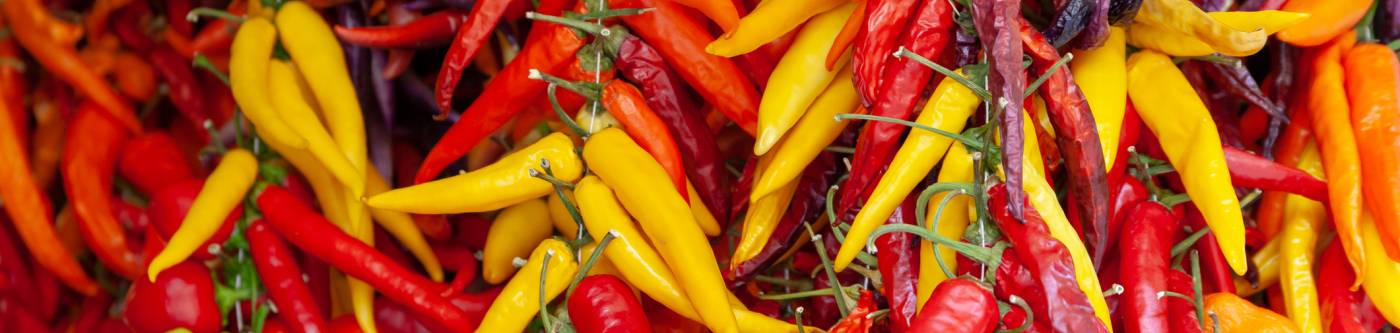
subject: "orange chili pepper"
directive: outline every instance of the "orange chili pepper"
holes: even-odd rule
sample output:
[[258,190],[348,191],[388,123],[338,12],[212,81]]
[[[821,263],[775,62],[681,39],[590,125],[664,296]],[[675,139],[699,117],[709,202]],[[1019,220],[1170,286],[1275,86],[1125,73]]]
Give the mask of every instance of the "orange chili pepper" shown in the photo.
[[1340,61],[1343,52],[1355,42],[1355,34],[1345,33],[1329,43],[1310,57],[1313,77],[1308,92],[1308,102],[1305,107],[1310,111],[1312,126],[1321,150],[1328,186],[1330,210],[1338,233],[1338,237],[1358,277],[1354,285],[1359,285],[1364,275],[1366,263],[1359,231],[1362,208],[1360,159],[1355,135],[1348,115],[1350,108],[1343,85],[1343,68]]
[[95,105],[84,103],[79,109],[66,139],[62,169],[65,190],[78,221],[84,240],[104,265],[120,276],[134,280],[140,276],[140,266],[139,257],[127,243],[125,231],[113,212],[111,193],[118,155],[124,143],[128,138],[127,133],[117,124],[94,109]]
[[865,19],[868,4],[870,0],[857,0],[857,6],[840,31],[833,42],[825,60],[825,65],[828,70],[834,70],[837,62],[854,41],[857,35],[860,30],[861,24]]
[[739,13],[733,1],[727,0],[669,0],[698,10],[721,27],[725,31],[733,30],[738,23],[739,19]]
[[40,32],[54,42],[61,45],[71,46],[83,37],[83,26],[62,20],[50,14],[44,5],[38,0],[18,0],[16,1],[8,1],[21,10],[11,13],[7,12],[6,16],[13,15],[24,15],[26,18],[11,17],[10,21],[19,26],[18,22],[29,22],[29,28]]
[[113,63],[113,73],[118,89],[126,96],[139,101],[143,101],[149,99],[155,95],[157,82],[154,67],[141,56],[128,52],[120,52],[115,55]]
[[1374,0],[1290,0],[1280,9],[1289,12],[1298,12],[1310,14],[1307,19],[1277,33],[1278,39],[1287,43],[1299,46],[1314,46],[1321,45],[1344,33],[1350,33],[1351,29],[1358,23],[1370,8]]
[[1387,255],[1394,260],[1400,260],[1400,61],[1386,45],[1368,43],[1355,46],[1345,57],[1346,85],[1352,112],[1350,118],[1360,150],[1367,153],[1359,155],[1362,179],[1366,180],[1361,185],[1367,206],[1373,213]]
[[[1296,112],[1291,113],[1291,121],[1285,128],[1283,133],[1276,142],[1274,156],[1276,162],[1282,165],[1297,165],[1306,142],[1312,137],[1311,121],[1306,108],[1295,108]],[[1283,209],[1288,193],[1281,191],[1265,191],[1262,195],[1259,202],[1255,217],[1256,222],[1265,239],[1272,239],[1281,229],[1283,213]],[[1296,100],[1302,102],[1304,97],[1300,95]],[[1302,105],[1300,102],[1294,105]]]

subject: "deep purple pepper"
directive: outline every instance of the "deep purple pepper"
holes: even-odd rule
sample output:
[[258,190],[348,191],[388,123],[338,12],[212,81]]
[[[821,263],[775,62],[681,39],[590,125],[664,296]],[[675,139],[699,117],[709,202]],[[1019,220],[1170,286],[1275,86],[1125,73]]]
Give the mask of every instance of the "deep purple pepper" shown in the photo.
[[1125,23],[1131,21],[1135,16],[1142,3],[1142,0],[1111,0],[1108,14],[1109,22],[1113,24]]

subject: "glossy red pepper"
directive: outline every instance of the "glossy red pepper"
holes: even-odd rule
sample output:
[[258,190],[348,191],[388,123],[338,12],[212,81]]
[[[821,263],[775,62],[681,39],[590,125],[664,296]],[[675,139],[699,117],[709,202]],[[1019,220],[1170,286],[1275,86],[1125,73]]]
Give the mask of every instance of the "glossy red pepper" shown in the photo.
[[258,206],[262,211],[268,224],[298,247],[325,261],[350,276],[365,282],[387,297],[406,305],[415,312],[434,322],[457,331],[466,331],[474,328],[480,323],[470,319],[460,310],[450,305],[449,301],[439,296],[441,288],[427,279],[397,264],[372,248],[340,230],[281,187],[270,186],[257,197]]
[[856,36],[853,55],[854,82],[864,105],[871,106],[881,97],[881,89],[887,76],[884,68],[888,62],[892,60],[892,54],[896,49],[901,36],[905,31],[909,21],[914,14],[914,8],[921,2],[917,0],[867,0],[863,24],[859,28]]
[[602,274],[587,277],[580,281],[573,293],[567,299],[569,318],[577,331],[581,333],[607,333],[652,332],[651,325],[642,307],[628,285],[614,275]]
[[[145,27],[142,21],[143,16],[149,15],[150,9],[145,2],[135,2],[124,7],[116,12],[111,25],[114,34],[129,49],[143,53],[150,50],[155,45],[155,41],[151,37],[146,34]],[[189,27],[187,23],[185,27]]]
[[725,271],[726,280],[733,286],[746,282],[776,262],[795,245],[800,237],[806,233],[804,222],[816,221],[822,213],[828,188],[837,171],[836,157],[831,153],[820,153],[807,167],[800,178],[794,197],[778,223],[774,231],[759,253],[749,260],[735,265],[729,270]]
[[[1218,292],[1235,293],[1235,286],[1233,280],[1233,272],[1226,261],[1214,237],[1203,237],[1195,243],[1194,248],[1199,252],[1200,258],[1202,277],[1205,293],[1213,293]],[[1194,205],[1186,203],[1187,220],[1192,231],[1200,230],[1207,227],[1199,210]]]
[[941,282],[933,291],[929,300],[929,306],[916,317],[910,327],[912,332],[990,332],[997,328],[1000,318],[996,300],[985,286],[968,279],[956,278]]
[[[1048,325],[1054,318],[1047,318],[1048,306],[1043,292],[1038,281],[1025,266],[1022,259],[1013,251],[1004,251],[1001,260],[995,271],[996,283],[993,287],[996,296],[1000,299],[1009,299],[1012,295],[1023,299],[1031,310],[1032,320],[1032,327],[1048,330]],[[980,263],[972,264],[973,262],[965,257],[959,256],[958,271],[959,275],[970,273],[974,276],[980,276]],[[1017,324],[1023,324],[1023,321],[1002,323],[1012,328]],[[964,267],[976,268],[967,272],[963,271]]]
[[135,333],[161,333],[180,328],[188,329],[191,333],[212,333],[219,332],[221,326],[221,315],[218,305],[215,301],[215,290],[210,271],[202,263],[187,261],[164,270],[153,282],[143,278],[135,279],[131,288],[126,295],[123,318]]
[[1236,148],[1223,146],[1225,159],[1230,171],[1232,183],[1237,187],[1254,188],[1298,194],[1313,200],[1322,201],[1327,201],[1327,183],[1302,171]]
[[851,309],[847,316],[838,322],[827,332],[832,333],[860,333],[869,332],[874,323],[874,319],[867,315],[876,310],[877,305],[871,292],[867,290],[863,290],[859,299],[855,307]]
[[[884,294],[890,305],[890,323],[892,332],[902,332],[918,326],[911,326],[919,307],[916,288],[919,268],[919,251],[913,235],[908,233],[889,233],[875,239],[876,253]],[[892,213],[885,224],[900,224],[917,225],[915,212],[918,195],[911,194]],[[992,320],[993,324],[988,327],[994,327],[995,320]],[[978,325],[968,327],[983,327]]]
[[1125,225],[1117,253],[1120,257],[1120,280],[1124,289],[1118,313],[1124,318],[1124,326],[1127,332],[1167,332],[1169,328],[1169,316],[1166,300],[1159,296],[1160,292],[1169,290],[1167,273],[1171,265],[1171,247],[1180,222],[1167,208],[1156,202],[1143,201],[1136,204],[1125,217]]
[[1351,286],[1356,279],[1355,274],[1350,265],[1339,242],[1333,240],[1321,254],[1318,265],[1316,286],[1322,313],[1323,328],[1328,332],[1340,333],[1365,332],[1376,332],[1387,323],[1369,297],[1361,290],[1350,290]]
[[155,195],[168,186],[197,177],[192,162],[180,149],[172,135],[163,131],[151,131],[127,140],[122,148],[117,167],[118,174],[133,185],[141,192],[150,195]]
[[1107,332],[1107,328],[1095,315],[1087,297],[1079,288],[1075,277],[1073,263],[1065,246],[1050,235],[1048,228],[1033,209],[1025,210],[1024,220],[1013,218],[1008,209],[1006,184],[998,184],[988,190],[990,214],[1005,237],[1011,241],[1012,248],[1024,262],[1025,266],[1040,284],[1047,301],[1047,312],[1041,314],[1052,319],[1052,327],[1059,332]]
[[[452,101],[456,87],[464,71],[477,51],[497,25],[510,3],[517,0],[481,0],[475,2],[465,26],[458,29],[456,35],[444,60],[437,76],[435,93],[440,113],[437,119],[445,119],[447,115],[452,109]],[[562,49],[567,48],[565,44],[557,46]]]
[[1110,198],[1112,203],[1110,223],[1108,228],[1109,240],[1108,246],[1116,247],[1122,235],[1121,230],[1125,224],[1130,222],[1126,219],[1132,208],[1139,203],[1151,199],[1146,187],[1134,177],[1123,177],[1122,183],[1113,190],[1110,194]]
[[454,9],[446,9],[417,19],[402,25],[355,27],[335,26],[334,31],[341,41],[354,45],[375,48],[423,48],[439,46],[452,41],[454,34],[462,24],[468,20],[468,12]]
[[[1198,318],[1195,306],[1191,301],[1175,297],[1162,297],[1168,308],[1171,331],[1178,333],[1201,333],[1203,329]],[[1181,270],[1173,269],[1168,271],[1168,287],[1170,291],[1183,295],[1194,295],[1193,281],[1191,276]],[[1205,237],[1201,240],[1209,239],[1212,237]]]
[[327,328],[324,320],[310,290],[302,278],[302,271],[287,244],[262,221],[256,221],[245,230],[254,263],[270,298],[277,307],[279,315],[289,320],[291,331],[304,333],[325,332]]
[[454,295],[463,290],[477,278],[477,271],[479,264],[478,260],[470,250],[464,248],[467,252],[456,251],[450,252],[455,255],[448,255],[450,250],[442,250],[438,247],[434,247],[434,252],[441,261],[446,262],[455,262],[459,263],[456,267],[455,275],[450,283],[449,288],[443,292],[443,295],[448,296]]
[[119,275],[129,279],[135,279],[140,276],[139,257],[128,243],[122,225],[116,220],[110,198],[112,192],[118,152],[128,136],[121,125],[108,119],[106,115],[96,110],[97,106],[85,103],[79,110],[67,133],[65,141],[62,168],[64,188],[77,219],[84,240],[104,265]]
[[[848,211],[869,194],[897,149],[906,126],[887,122],[872,122],[867,123],[860,132],[852,163],[851,175],[839,191],[839,213]],[[933,69],[907,58],[889,59],[887,64],[875,64],[882,67],[880,83],[887,86],[880,87],[879,94],[866,95],[874,105],[869,109],[871,115],[908,120],[913,114],[914,108],[933,75]],[[899,42],[911,52],[929,59],[940,59],[951,44],[956,24],[953,20],[951,3],[944,1],[929,1],[920,7],[906,31],[900,36]],[[865,41],[857,40],[855,55],[862,55],[862,44],[867,48],[889,48],[877,57],[868,60],[877,62],[891,56],[895,48],[891,46],[872,45],[880,42],[876,40]],[[860,75],[865,66],[859,58],[855,58],[855,81],[859,91],[862,80]],[[881,8],[887,5],[907,1],[879,0],[875,0],[872,15],[879,15]],[[894,18],[868,17],[866,29],[874,22]],[[880,35],[867,32],[867,38],[875,38]],[[902,27],[904,23],[889,23]],[[875,93],[875,91],[862,91],[862,93]]]
[[[188,213],[193,202],[205,183],[203,179],[187,179],[170,185],[155,193],[151,198],[147,211],[152,223],[161,236],[167,239],[173,236],[180,226]],[[204,250],[194,252],[191,257],[197,260],[206,260],[216,258],[218,254],[217,250],[229,237],[237,220],[242,217],[242,209],[234,209],[224,221],[219,230],[208,240],[203,243],[200,248]]]
[[[556,24],[542,24],[531,31],[520,53],[496,75],[497,79],[489,81],[482,92],[462,114],[461,119],[448,130],[431,149],[415,176],[414,183],[422,183],[433,179],[449,165],[464,155],[479,142],[508,122],[517,113],[532,103],[545,89],[547,85],[544,81],[528,79],[529,70],[536,69],[546,72],[556,72],[574,61],[577,50],[587,41],[570,27]],[[541,9],[551,2],[573,2],[570,0],[544,0]],[[451,109],[444,107],[442,113]],[[439,92],[439,103],[443,94]]]
[[170,97],[180,114],[199,125],[211,119],[209,115],[205,113],[205,96],[201,96],[201,89],[200,84],[188,62],[173,49],[163,44],[152,49],[148,56],[168,88]]

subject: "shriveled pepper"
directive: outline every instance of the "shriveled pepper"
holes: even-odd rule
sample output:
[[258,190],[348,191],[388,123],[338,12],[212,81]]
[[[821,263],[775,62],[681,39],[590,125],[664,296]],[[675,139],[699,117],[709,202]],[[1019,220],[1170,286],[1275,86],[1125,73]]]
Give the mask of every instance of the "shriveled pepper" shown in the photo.
[[1244,226],[1239,204],[1230,181],[1219,137],[1209,112],[1181,73],[1167,56],[1148,49],[1134,54],[1128,60],[1128,89],[1131,99],[1146,125],[1160,140],[1168,159],[1180,174],[1187,193],[1200,208],[1229,265],[1237,275],[1246,272],[1246,254],[1244,250]]
[[[772,152],[772,164],[763,170],[755,170],[759,173],[751,183],[750,197],[768,195],[784,185],[798,178],[802,171],[821,153],[823,149],[837,139],[850,120],[833,121],[833,117],[840,114],[856,112],[858,101],[857,93],[851,80],[852,76],[851,65],[840,69],[839,74],[814,102],[788,133],[789,138],[780,149]],[[736,201],[744,199],[735,197]]]
[[957,278],[942,282],[934,289],[930,300],[936,302],[936,306],[919,313],[910,328],[913,332],[989,332],[995,329],[1000,321],[996,300],[985,286],[967,279]]
[[1218,323],[1221,333],[1240,332],[1256,332],[1265,333],[1288,332],[1299,332],[1298,328],[1286,317],[1267,309],[1259,307],[1233,294],[1227,293],[1216,293],[1205,296],[1204,301],[1205,313],[1219,319]]
[[[875,187],[865,205],[856,216],[841,248],[834,260],[835,267],[840,271],[863,249],[871,232],[883,223],[948,150],[954,140],[940,134],[918,129],[911,132],[888,166],[885,175]],[[916,122],[951,133],[960,133],[968,119],[981,103],[980,98],[969,89],[951,78],[944,78],[935,89]]]
[[519,257],[527,257],[535,246],[552,235],[552,226],[549,220],[547,205],[544,200],[536,199],[523,202],[504,209],[496,217],[487,233],[487,240],[482,252],[482,276],[487,283],[498,284],[506,281],[517,271],[513,263],[513,259]]
[[[852,3],[847,3],[811,18],[797,35],[793,44],[774,69],[759,105],[758,116],[758,130],[753,153],[762,156],[778,143],[822,92],[838,74],[825,65],[826,52],[845,20],[850,17],[856,5]],[[775,10],[790,13],[796,10],[772,6],[764,6]],[[850,57],[844,57],[833,67],[841,68]],[[845,1],[831,1],[839,4]]]
[[255,17],[247,20],[240,25],[231,47],[229,69],[230,88],[243,113],[258,129],[264,139],[296,150],[307,146],[306,141],[295,133],[288,124],[278,117],[278,113],[273,108],[267,85],[273,48],[277,42],[277,30],[268,19]]
[[1343,53],[1354,43],[1355,35],[1348,32],[1340,36],[1315,53],[1304,58],[1312,60],[1309,68],[1312,79],[1308,87],[1306,108],[1309,112],[1310,119],[1320,151],[1328,185],[1328,206],[1339,237],[1358,276],[1364,279],[1367,261],[1361,243],[1361,236],[1358,231],[1364,209],[1362,199],[1362,171],[1356,136],[1349,117],[1350,107],[1344,87],[1344,69],[1341,64]]
[[1400,259],[1400,127],[1395,126],[1400,123],[1400,61],[1385,45],[1367,43],[1357,45],[1345,54],[1344,63],[1346,86],[1351,112],[1351,121],[1359,150],[1366,152],[1360,155],[1360,171],[1364,181],[1361,186],[1365,202],[1375,218],[1388,256],[1393,259]]
[[1275,11],[1243,12],[1224,12],[1206,13],[1189,0],[1143,0],[1142,6],[1128,30],[1128,41],[1131,45],[1154,50],[1175,56],[1201,56],[1217,52],[1229,56],[1246,56],[1257,52],[1263,48],[1269,35],[1302,21],[1308,16],[1295,13]]
[[880,98],[884,80],[889,79],[885,75],[885,67],[892,59],[892,54],[897,48],[897,43],[906,30],[907,25],[919,3],[917,0],[867,0],[865,17],[857,33],[853,52],[854,76],[853,81],[861,98],[862,105],[870,107]]
[[[539,169],[543,160],[548,162],[554,177],[567,181],[577,180],[582,174],[582,163],[574,152],[573,142],[563,133],[554,133],[531,145],[504,157],[492,164],[474,171],[432,182],[392,190],[370,197],[366,203],[371,207],[420,214],[440,214],[489,211],[502,208],[552,193],[554,188],[549,182],[531,177],[529,171]],[[445,198],[440,197],[443,193],[463,193]],[[491,195],[476,195],[481,193],[490,193]]]
[[1292,12],[1307,13],[1309,17],[1294,26],[1279,32],[1278,37],[1280,41],[1299,46],[1316,46],[1321,45],[1344,33],[1351,33],[1352,28],[1362,19],[1375,1],[1371,0],[1346,0],[1330,1],[1308,0],[1289,0],[1283,5],[1282,10]]
[[[890,305],[890,324],[892,332],[904,332],[915,327],[913,322],[918,308],[916,281],[918,272],[918,254],[914,236],[908,233],[883,234],[875,239],[877,261],[883,288],[882,292]],[[885,224],[896,224],[917,225],[916,210],[917,195],[908,195],[889,217]]]
[[258,175],[258,162],[251,152],[243,149],[233,149],[224,155],[218,166],[210,175],[204,187],[196,198],[177,232],[172,236],[168,244],[151,262],[148,269],[148,278],[153,282],[160,272],[183,261],[198,249],[199,245],[214,234],[222,225],[229,212],[239,206]]
[[484,317],[478,330],[485,332],[512,332],[525,329],[532,319],[540,309],[541,299],[546,303],[565,291],[579,268],[570,249],[563,241],[548,239],[539,244],[530,255],[528,261],[507,284],[492,304]]
[[668,245],[660,248],[662,255],[708,327],[720,332],[734,332],[738,331],[731,307],[727,300],[724,284],[718,265],[700,228],[692,223],[676,223],[693,219],[688,206],[679,194],[667,191],[653,191],[656,181],[665,179],[665,171],[624,133],[617,129],[607,129],[591,136],[583,151],[584,158],[592,170],[616,190],[621,203],[634,215],[653,242]]
[[832,327],[829,331],[831,333],[850,333],[869,332],[875,321],[871,318],[870,314],[875,311],[878,305],[874,301],[873,294],[867,290],[863,290],[855,307],[851,309],[849,313]]
[[140,274],[140,260],[133,247],[128,246],[125,230],[114,214],[110,199],[119,149],[129,137],[123,128],[96,109],[96,104],[84,103],[80,107],[66,139],[62,169],[65,191],[76,215],[84,240],[105,266],[122,277],[135,280]]
[[[758,7],[738,21],[737,25],[732,29],[726,29],[726,33],[708,44],[705,48],[705,52],[722,57],[733,57],[751,52],[791,31],[804,23],[815,19],[818,15],[849,3],[843,0],[820,0],[816,1],[800,0],[776,0]],[[824,47],[829,47],[830,38],[826,39]],[[825,52],[820,55],[824,62]]]

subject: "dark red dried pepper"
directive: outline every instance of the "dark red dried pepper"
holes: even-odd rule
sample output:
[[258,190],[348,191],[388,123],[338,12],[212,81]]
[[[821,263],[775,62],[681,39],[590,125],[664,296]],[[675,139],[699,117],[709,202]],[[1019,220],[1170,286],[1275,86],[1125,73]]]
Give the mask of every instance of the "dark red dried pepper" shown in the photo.
[[853,54],[854,83],[864,105],[871,106],[881,96],[880,91],[886,78],[884,66],[892,59],[892,54],[897,48],[897,43],[914,13],[914,9],[922,2],[918,0],[867,0],[867,10],[864,20],[857,33]]
[[1007,200],[1012,217],[1022,218],[1025,208],[1022,181],[1022,168],[1024,139],[1022,114],[1025,88],[1025,75],[1022,64],[1024,54],[1018,22],[1012,22],[1004,18],[1020,17],[1020,1],[1010,0],[972,0],[973,22],[984,50],[989,53],[988,60],[987,90],[991,93],[993,103],[1000,106],[1001,112],[1000,126],[1002,161],[1007,194],[1012,200]]
[[1040,284],[1047,302],[1047,312],[1040,314],[1052,319],[1051,326],[1058,332],[1107,332],[1107,328],[1097,317],[1086,295],[1079,289],[1075,275],[1073,263],[1065,246],[1050,235],[1048,228],[1033,209],[1025,210],[1024,220],[1013,217],[1007,208],[1008,195],[1005,184],[998,184],[988,189],[990,214],[1007,239],[1011,240],[1012,248],[1024,262],[1025,266]]
[[[917,279],[919,268],[919,251],[913,235],[908,233],[891,233],[875,238],[877,260],[883,288],[882,292],[889,303],[891,331],[897,333],[912,329],[917,333],[924,327],[913,323],[918,306],[917,291]],[[917,225],[915,213],[918,195],[912,193],[891,214],[885,224],[900,224]],[[982,326],[976,319],[979,312],[971,309],[972,315],[968,321],[968,327],[995,327],[995,315],[991,316],[993,321],[986,326]],[[938,319],[925,319],[923,325],[933,325],[941,321]],[[939,307],[950,304],[939,302]],[[963,303],[960,301],[948,300],[952,303]],[[965,332],[975,332],[970,330],[955,330]],[[983,290],[986,295],[990,299],[990,294]],[[962,296],[949,296],[956,299]],[[995,308],[995,301],[990,304]]]

